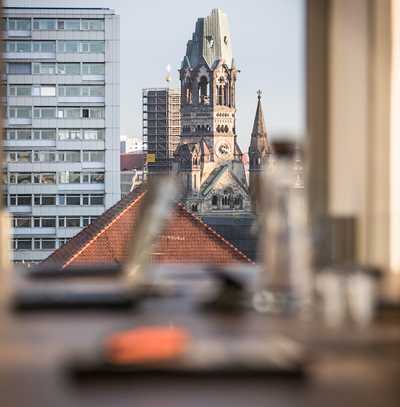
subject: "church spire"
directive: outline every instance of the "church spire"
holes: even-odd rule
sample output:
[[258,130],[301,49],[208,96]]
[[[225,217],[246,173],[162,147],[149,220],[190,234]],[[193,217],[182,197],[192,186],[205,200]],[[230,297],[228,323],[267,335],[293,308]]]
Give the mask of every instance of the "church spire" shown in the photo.
[[251,138],[250,146],[248,151],[249,155],[249,180],[250,192],[253,203],[253,207],[255,208],[260,196],[261,184],[260,175],[266,163],[272,152],[271,148],[268,141],[267,133],[264,118],[261,102],[261,97],[262,93],[259,89],[257,92],[258,100]]
[[262,107],[261,100],[262,93],[260,89],[257,92],[258,100],[256,112],[251,137],[251,141],[249,151],[249,155],[258,152],[262,156],[266,155],[271,153],[271,149],[268,140],[267,134]]

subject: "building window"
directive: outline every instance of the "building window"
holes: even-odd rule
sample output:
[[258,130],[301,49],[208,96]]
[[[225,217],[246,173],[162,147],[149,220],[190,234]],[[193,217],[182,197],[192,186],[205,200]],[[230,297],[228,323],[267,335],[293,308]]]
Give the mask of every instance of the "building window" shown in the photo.
[[89,86],[69,85],[64,86],[59,86],[58,91],[58,95],[61,97],[104,97],[105,93],[105,89],[104,86],[97,85],[95,86]]
[[[55,97],[56,95],[56,86],[54,85],[42,85],[40,86],[33,86],[32,89],[32,96],[51,97]],[[53,109],[54,113],[54,118],[55,116],[55,108]]]
[[82,226],[85,227],[87,226],[94,221],[97,217],[93,216],[89,216],[91,217],[83,217]]
[[7,66],[7,72],[8,74],[17,75],[30,75],[32,71],[31,70],[31,63],[8,63]]
[[31,226],[31,217],[14,217],[13,220],[13,227],[16,228],[30,228]]
[[79,172],[63,171],[59,173],[59,183],[64,184],[77,184],[81,183],[81,173]]
[[32,48],[31,42],[29,41],[6,41],[6,42],[5,46],[6,52],[13,53],[17,52],[18,53],[30,53]]
[[56,173],[33,173],[33,183],[36,184],[56,184]]
[[104,173],[82,173],[82,183],[89,183],[91,184],[104,183]]
[[34,118],[37,119],[55,119],[56,117],[56,108],[54,107],[35,107],[34,110]]
[[32,89],[31,85],[10,85],[8,89],[8,95],[11,96],[24,97],[28,97],[32,95]]
[[208,104],[209,102],[209,84],[207,78],[204,76],[202,76],[199,82],[198,94],[199,98],[199,102],[202,104]]
[[18,129],[20,130],[12,129],[7,129],[6,132],[6,136],[7,140],[30,140],[31,138],[31,130],[29,129]]
[[232,196],[233,192],[231,188],[227,188],[226,190],[225,188],[222,198],[222,207],[226,209],[227,208],[231,208],[233,205],[233,201]]
[[68,216],[66,217],[59,217],[59,227],[64,227],[62,228],[68,227],[72,227],[76,228],[77,227],[81,227],[81,224],[80,217],[72,217]]
[[56,242],[57,240],[53,238],[34,238],[34,249],[37,250],[54,250],[56,247]]
[[32,158],[32,152],[30,151],[11,151],[7,153],[7,161],[10,162],[31,162]]
[[33,74],[54,75],[56,72],[56,64],[54,63],[33,63]]
[[105,152],[103,151],[83,151],[83,162],[104,162],[105,160]]
[[31,29],[31,19],[23,19],[9,18],[8,21],[8,30],[15,31],[30,31]]
[[32,204],[32,196],[30,195],[10,195],[10,205],[13,206],[31,206]]
[[57,161],[60,162],[80,162],[81,160],[81,155],[80,151],[72,150],[74,151],[59,151],[57,154]]
[[56,130],[54,129],[44,129],[38,130],[40,129],[34,129],[33,132],[33,138],[36,140],[55,140],[56,136]]
[[56,28],[56,20],[54,19],[34,19],[33,22],[33,29],[36,30],[55,30]]
[[57,74],[60,75],[80,75],[81,71],[81,67],[79,63],[61,63],[57,64]]
[[62,141],[71,140],[82,140],[81,130],[79,129],[59,129],[58,132],[58,140]]
[[65,198],[65,204],[68,206],[77,206],[81,204],[80,195],[67,195]]
[[43,151],[37,152],[38,151],[34,152],[34,161],[37,162],[55,162],[56,154],[54,151]]
[[104,195],[90,195],[89,198],[90,205],[104,205]]
[[237,195],[236,197],[235,195],[234,201],[234,205],[236,209],[243,209],[243,199],[241,195]]
[[5,48],[6,52],[11,53],[29,53],[33,52],[38,53],[54,53],[56,48],[55,41],[6,41]]
[[9,107],[8,112],[8,118],[13,119],[31,119],[32,117],[32,108],[30,107]]
[[99,31],[104,31],[104,20],[98,19],[82,19],[81,22],[81,28],[82,30]]
[[105,132],[104,129],[97,129],[93,130],[89,129],[85,129],[84,132],[84,140],[104,140],[105,136]]
[[52,206],[56,205],[56,195],[34,195],[34,205],[48,206]]
[[59,195],[59,205],[74,206],[80,206],[81,204],[81,202],[80,195]]
[[58,30],[64,30],[75,31],[80,30],[80,20],[78,19],[67,19],[63,20],[58,20],[57,22],[57,26]]
[[82,74],[85,75],[104,75],[105,73],[105,65],[102,63],[83,63],[82,68]]
[[14,250],[32,250],[32,239],[25,239],[19,238],[21,239],[14,239],[13,242]]
[[81,109],[78,107],[71,107],[69,108],[58,108],[57,113],[57,118],[62,119],[80,119],[81,117]]
[[212,205],[213,209],[217,209],[218,207],[218,197],[217,195],[213,195],[212,198]]
[[88,53],[93,54],[104,53],[105,48],[104,41],[95,41],[97,40],[89,41],[82,41],[69,40],[65,41],[57,41],[57,51],[61,53]]
[[217,85],[217,99],[218,103],[216,104],[221,105],[223,104],[223,85],[219,85],[218,87]]

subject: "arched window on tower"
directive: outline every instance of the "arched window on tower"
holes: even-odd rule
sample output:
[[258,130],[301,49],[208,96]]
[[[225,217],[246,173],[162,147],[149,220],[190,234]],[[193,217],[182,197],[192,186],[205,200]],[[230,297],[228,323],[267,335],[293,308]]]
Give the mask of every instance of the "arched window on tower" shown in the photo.
[[224,104],[225,106],[229,106],[229,85],[227,82],[224,86]]
[[217,195],[213,195],[212,198],[212,208],[214,209],[218,209],[218,197]]
[[241,195],[240,194],[236,196],[235,195],[234,201],[234,205],[236,209],[242,209],[243,207],[243,199]]
[[185,93],[185,97],[187,105],[192,103],[192,86],[190,81],[189,81],[186,86]]
[[208,81],[206,77],[204,76],[202,76],[199,82],[198,91],[199,100],[201,104],[208,104],[209,100],[208,83]]
[[232,194],[233,192],[231,188],[226,188],[223,193],[222,200],[222,208],[225,209],[233,207],[233,203]]
[[222,105],[223,103],[223,85],[219,85],[218,87],[217,85],[217,103],[218,105]]

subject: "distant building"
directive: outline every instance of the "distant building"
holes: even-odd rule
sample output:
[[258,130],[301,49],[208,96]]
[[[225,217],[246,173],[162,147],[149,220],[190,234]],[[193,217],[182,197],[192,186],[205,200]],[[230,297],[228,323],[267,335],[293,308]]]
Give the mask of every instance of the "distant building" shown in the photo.
[[143,151],[143,143],[141,139],[134,137],[130,137],[125,135],[121,135],[120,140],[120,146],[121,146],[120,150],[121,154],[125,153],[129,153]]
[[103,8],[71,7],[3,7],[3,23],[5,29],[2,40],[5,75],[5,129],[6,187],[5,198],[8,209],[13,216],[13,258],[15,262],[35,263],[42,260],[72,237],[120,199],[119,164],[119,17],[112,10]]
[[[44,261],[44,265],[55,265],[61,267],[98,263],[109,264],[122,264],[127,260],[129,248],[127,244],[135,232],[135,225],[138,219],[139,207],[145,193],[144,187],[138,187],[102,215],[89,227],[84,229],[74,238]],[[177,204],[173,211],[164,231],[153,248],[152,259],[153,263],[207,263],[211,264],[252,263],[249,258],[210,227],[188,211],[182,204]]]
[[152,88],[150,89],[143,89],[142,97],[143,107],[143,148],[147,155],[147,165],[146,170],[149,175],[166,174],[170,173],[173,161],[174,153],[180,141],[181,126],[180,101],[180,94],[179,90],[167,88]]
[[142,152],[138,152],[134,153],[129,153],[121,154],[120,158],[121,174],[121,196],[125,196],[132,190],[136,187],[140,185],[144,180],[144,174],[145,154]]
[[122,139],[121,137],[120,146],[120,154],[122,154],[126,153],[126,140],[122,140]]
[[245,170],[242,160],[242,152],[237,142],[236,125],[236,83],[238,72],[233,57],[228,18],[220,9],[214,9],[208,17],[198,18],[192,38],[187,43],[186,54],[183,59],[180,71],[182,128],[181,142],[175,153],[176,164],[183,184],[187,192],[186,206],[189,211],[197,212],[200,216],[211,214],[224,216],[251,212],[251,206]]

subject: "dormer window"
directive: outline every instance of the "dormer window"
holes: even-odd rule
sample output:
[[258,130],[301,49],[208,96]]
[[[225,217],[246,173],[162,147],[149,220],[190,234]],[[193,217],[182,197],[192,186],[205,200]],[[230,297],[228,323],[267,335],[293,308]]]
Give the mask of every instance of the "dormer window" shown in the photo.
[[207,44],[208,48],[211,48],[209,49],[213,48],[214,44],[214,42],[213,37],[209,35],[210,36],[206,36]]

